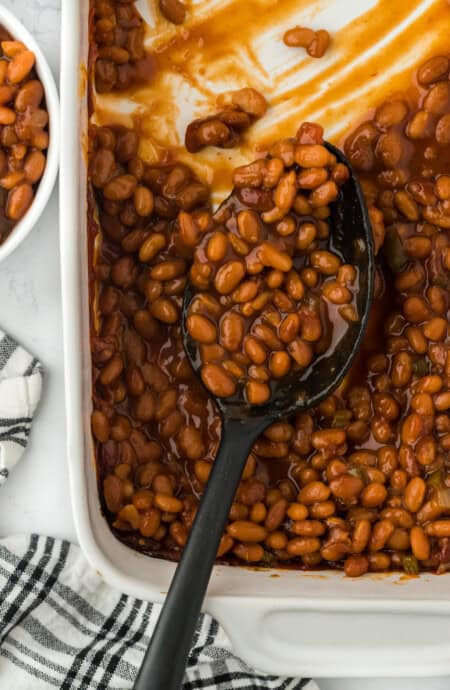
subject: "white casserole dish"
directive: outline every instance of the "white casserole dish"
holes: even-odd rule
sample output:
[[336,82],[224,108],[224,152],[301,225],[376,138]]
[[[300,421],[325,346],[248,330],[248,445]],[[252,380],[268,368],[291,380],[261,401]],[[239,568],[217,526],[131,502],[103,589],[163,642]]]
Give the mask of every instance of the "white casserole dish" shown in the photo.
[[[248,663],[266,672],[292,676],[401,676],[442,675],[450,673],[450,576],[425,575],[412,579],[399,575],[369,575],[352,581],[337,572],[259,571],[255,569],[221,566],[214,569],[204,610],[216,617],[225,628],[238,654]],[[88,317],[88,300],[86,226],[86,153],[84,149],[86,138],[85,68],[87,53],[87,20],[88,0],[79,3],[63,0],[61,95],[62,123],[60,192],[61,214],[61,246],[68,446],[72,501],[79,542],[88,560],[110,584],[131,595],[154,601],[162,601],[175,567],[173,563],[144,556],[126,547],[114,537],[100,511],[90,430],[91,386]]]

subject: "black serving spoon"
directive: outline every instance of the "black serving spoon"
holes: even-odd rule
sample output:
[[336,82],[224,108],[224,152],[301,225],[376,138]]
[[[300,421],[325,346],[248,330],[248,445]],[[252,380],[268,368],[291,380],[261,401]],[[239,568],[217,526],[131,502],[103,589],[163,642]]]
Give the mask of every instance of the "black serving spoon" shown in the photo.
[[[330,248],[341,256],[344,261],[358,268],[359,280],[357,307],[360,320],[349,324],[337,346],[320,356],[301,374],[294,374],[283,379],[267,404],[260,406],[249,405],[244,400],[215,398],[222,417],[221,443],[187,543],[174,576],[135,685],[135,690],[180,690],[192,639],[205,595],[219,544],[246,460],[253,444],[261,433],[276,420],[316,405],[334,391],[349,369],[361,343],[369,317],[374,281],[374,262],[371,226],[361,189],[349,162],[339,150],[327,143],[327,149],[349,168],[350,177],[341,189],[340,198],[331,205],[330,230]],[[197,354],[197,345],[193,343],[185,328],[187,311],[195,291],[188,285],[184,296],[182,324],[185,350],[193,368],[198,373],[200,363]]]

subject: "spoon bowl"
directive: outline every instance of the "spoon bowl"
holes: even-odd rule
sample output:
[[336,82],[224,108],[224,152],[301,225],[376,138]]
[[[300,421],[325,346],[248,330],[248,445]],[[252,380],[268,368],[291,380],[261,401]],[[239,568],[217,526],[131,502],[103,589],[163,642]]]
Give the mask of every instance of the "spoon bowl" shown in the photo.
[[[294,413],[317,405],[337,388],[352,364],[361,344],[370,314],[374,281],[374,259],[371,226],[361,188],[349,162],[339,149],[328,143],[326,147],[342,163],[346,165],[350,172],[349,178],[341,188],[338,200],[330,205],[330,250],[339,255],[343,262],[354,266],[358,272],[358,289],[356,299],[357,310],[360,317],[357,322],[349,322],[341,338],[337,340],[333,339],[327,350],[312,361],[311,365],[301,372],[292,372],[281,380],[267,403],[259,406],[251,405],[238,395],[228,398],[214,398],[221,414],[234,419],[258,417],[288,416]],[[185,290],[182,313],[182,332],[185,351],[193,369],[199,375],[198,345],[187,332],[186,323],[189,307],[197,291],[189,282]],[[211,392],[205,388],[209,397],[214,397]]]
[[[374,257],[371,227],[361,188],[349,162],[339,150],[330,144],[325,145],[350,172],[349,178],[341,188],[339,198],[330,205],[330,250],[338,254],[345,263],[352,264],[358,272],[357,308],[360,320],[350,323],[340,339],[333,338],[328,350],[315,359],[303,372],[291,374],[280,380],[268,403],[261,405],[252,405],[237,395],[229,398],[219,398],[213,396],[222,418],[221,442],[192,528],[174,577],[135,685],[135,690],[179,690],[182,680],[193,635],[230,509],[249,453],[258,436],[274,421],[316,405],[336,389],[348,371],[360,347],[369,318],[374,282]],[[192,367],[199,377],[200,364],[197,345],[187,332],[186,323],[188,309],[195,294],[194,288],[188,284],[185,291],[182,316],[182,331],[185,350]]]

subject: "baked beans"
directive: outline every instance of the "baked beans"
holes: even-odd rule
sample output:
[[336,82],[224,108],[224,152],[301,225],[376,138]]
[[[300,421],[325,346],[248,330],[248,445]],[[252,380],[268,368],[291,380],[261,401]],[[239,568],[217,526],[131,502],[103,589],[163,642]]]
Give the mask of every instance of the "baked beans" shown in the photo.
[[0,214],[0,244],[6,240],[15,226],[24,216],[32,204],[37,188],[45,170],[48,141],[48,115],[45,105],[43,87],[35,72],[35,56],[22,42],[14,40],[4,28],[0,26],[0,65],[5,65],[4,69],[0,69]]
[[311,57],[320,58],[325,54],[329,46],[330,40],[330,34],[325,30],[312,31],[312,29],[304,27],[297,26],[286,31],[282,39],[287,47],[300,47],[305,48],[307,52]]
[[[301,143],[307,126],[301,126],[296,140],[292,138],[293,164],[287,167],[280,158],[260,159],[235,171],[235,192],[220,210],[220,218],[198,244],[190,274],[191,281],[197,290],[188,309],[186,329],[199,348],[202,380],[210,391],[219,397],[235,396],[241,389],[250,404],[263,404],[268,401],[278,380],[304,370],[316,356],[328,349],[331,338],[331,318],[345,324],[345,318],[337,312],[332,318],[327,305],[354,305],[356,285],[353,267],[343,265],[339,257],[327,248],[328,230],[325,216],[321,218],[324,240],[319,240],[318,221],[295,211],[294,202],[297,195],[303,195],[306,203],[326,207],[338,198],[339,190],[332,177],[337,165],[335,158],[324,146],[320,128],[315,128],[315,143]],[[249,187],[264,196],[269,190],[273,208],[260,213],[242,202],[242,191]],[[301,276],[303,270],[312,270],[316,276],[313,286],[304,283]],[[348,286],[337,280],[338,272],[343,276],[348,268],[352,276]],[[339,178],[344,181],[349,174],[346,169]]]
[[[341,265],[328,247],[327,206],[348,173],[322,145],[319,126],[306,123],[296,138],[275,142],[268,156],[235,170],[232,203],[212,212],[208,188],[188,166],[170,158],[154,166],[139,156],[139,132],[116,126],[90,127],[89,239],[98,249],[92,271],[93,432],[103,508],[115,534],[132,547],[155,556],[179,559],[211,470],[220,434],[220,419],[184,355],[180,324],[183,291],[189,279],[197,287],[188,322],[205,365],[206,382],[232,396],[242,380],[251,384],[249,398],[260,401],[277,378],[308,365],[329,326],[323,312],[327,305],[332,326],[344,308],[348,319],[359,277],[351,266]],[[418,96],[398,94],[383,103],[347,137],[344,147],[366,191],[377,254],[377,286],[368,330],[358,360],[340,387],[317,407],[272,424],[257,440],[248,458],[217,553],[222,562],[303,568],[340,568],[349,578],[394,569],[415,575],[422,570],[444,572],[450,568],[450,392],[450,342],[448,332],[450,249],[450,161],[448,151],[449,57],[433,56],[417,70]],[[133,2],[94,1],[93,23],[96,47],[121,48],[96,57],[95,87],[107,92],[132,86],[129,68],[145,58],[140,41],[141,21]],[[218,107],[228,112],[227,132],[264,115],[265,104],[254,92],[243,90]],[[0,141],[14,147],[15,125],[4,124]],[[12,170],[2,180],[10,188],[23,183]],[[319,299],[320,309],[305,319],[303,306]],[[19,113],[30,94],[13,100]],[[0,101],[10,95],[0,84]]]

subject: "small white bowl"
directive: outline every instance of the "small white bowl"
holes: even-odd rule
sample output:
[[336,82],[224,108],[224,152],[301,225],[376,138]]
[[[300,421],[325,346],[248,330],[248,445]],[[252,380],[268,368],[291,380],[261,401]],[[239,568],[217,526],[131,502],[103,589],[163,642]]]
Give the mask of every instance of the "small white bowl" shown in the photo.
[[0,246],[0,262],[12,253],[29,234],[41,215],[53,190],[59,164],[59,101],[58,94],[53,76],[46,59],[33,37],[17,18],[0,3],[0,23],[11,35],[13,39],[22,41],[35,55],[35,69],[44,89],[46,106],[49,116],[49,146],[46,152],[46,166],[42,177],[37,187],[34,199],[29,209],[21,220],[15,225],[10,234]]

